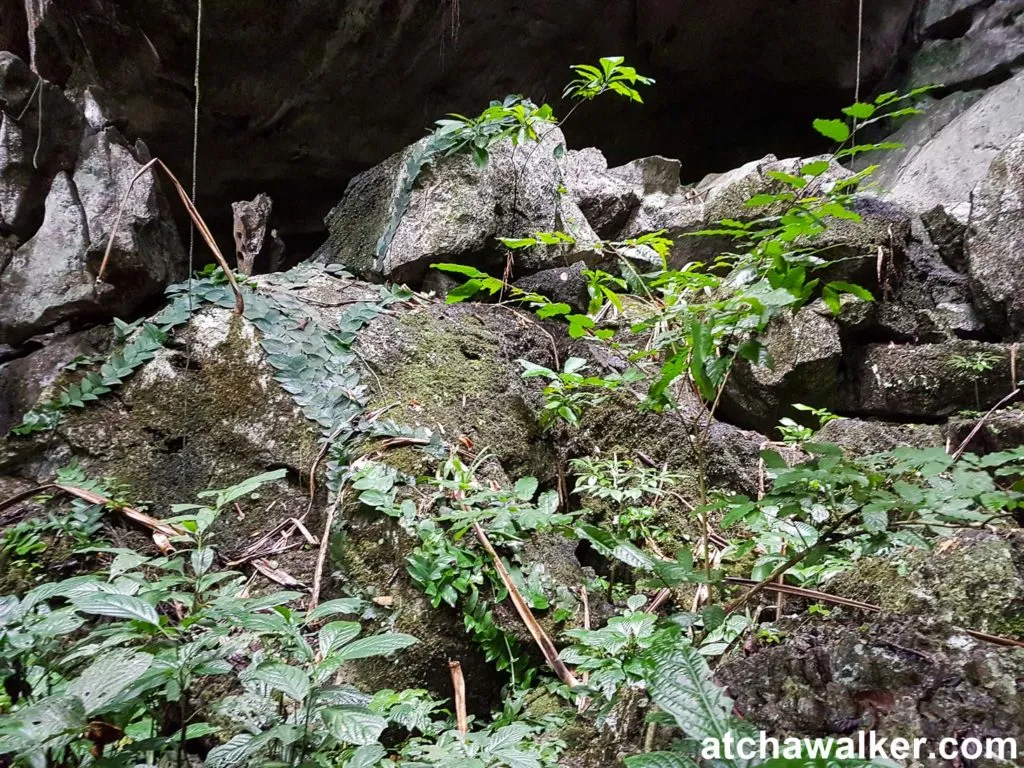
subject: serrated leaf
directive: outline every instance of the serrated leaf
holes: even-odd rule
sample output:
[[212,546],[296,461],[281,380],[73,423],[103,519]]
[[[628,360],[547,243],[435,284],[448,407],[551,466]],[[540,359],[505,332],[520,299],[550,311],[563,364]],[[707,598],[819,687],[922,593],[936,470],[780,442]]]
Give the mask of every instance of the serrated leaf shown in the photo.
[[256,748],[252,743],[254,738],[251,734],[243,733],[234,736],[227,742],[211,749],[204,762],[204,768],[233,768],[246,762],[250,755]]
[[306,623],[311,623],[330,616],[351,614],[356,615],[362,611],[363,605],[363,601],[359,598],[338,598],[323,603],[318,606],[307,614],[305,618]]
[[697,768],[697,764],[689,758],[681,754],[669,752],[653,752],[625,758],[624,765],[628,768]]
[[337,649],[356,638],[362,630],[358,622],[335,621],[327,624],[319,631],[318,642],[322,658],[327,658]]
[[341,742],[356,746],[371,745],[376,743],[387,724],[386,719],[363,707],[347,706],[325,707],[321,712],[321,717],[329,733]]
[[536,493],[538,486],[538,482],[536,478],[532,477],[524,477],[516,482],[514,489],[516,496],[523,501],[530,501]]
[[674,719],[687,736],[698,741],[709,739],[722,740],[731,729],[730,719],[732,703],[714,682],[712,673],[706,661],[696,649],[688,645],[659,647],[644,660],[644,677],[652,700]]
[[353,754],[351,758],[345,763],[344,768],[376,768],[383,759],[387,757],[387,752],[383,747],[378,744],[368,744],[359,747]]
[[864,120],[872,117],[876,110],[875,106],[868,103],[859,102],[842,109],[842,113],[859,120]]

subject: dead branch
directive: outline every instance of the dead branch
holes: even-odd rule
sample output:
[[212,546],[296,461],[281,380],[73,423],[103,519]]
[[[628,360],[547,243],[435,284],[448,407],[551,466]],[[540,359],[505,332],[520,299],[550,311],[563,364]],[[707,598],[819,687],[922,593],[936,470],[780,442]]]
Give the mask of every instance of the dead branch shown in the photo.
[[335,500],[328,507],[324,529],[320,542],[320,546],[318,554],[309,604],[306,610],[311,611],[316,608],[319,602],[323,572],[332,527],[337,510],[344,500],[344,488],[342,488]]
[[458,733],[463,737],[467,735],[469,730],[466,701],[466,690],[464,677],[460,662],[456,660],[449,660],[449,666],[454,692],[454,700],[456,711]]
[[217,245],[209,229],[183,187],[175,176],[159,158],[154,158],[140,168],[131,181],[119,204],[114,223],[109,235],[105,253],[96,277],[96,283],[102,282],[108,263],[126,204],[137,180],[146,172],[154,167],[160,168],[169,178],[197,229],[211,250],[215,259],[225,275],[235,296],[235,314],[242,315],[244,311],[244,299],[231,269]]
[[480,524],[474,521],[473,526],[477,539],[491,557],[499,576],[508,590],[517,611],[548,663],[563,682],[571,688],[577,687],[580,683],[573,673],[558,656],[558,652],[551,640],[533,615],[531,609],[522,596]]

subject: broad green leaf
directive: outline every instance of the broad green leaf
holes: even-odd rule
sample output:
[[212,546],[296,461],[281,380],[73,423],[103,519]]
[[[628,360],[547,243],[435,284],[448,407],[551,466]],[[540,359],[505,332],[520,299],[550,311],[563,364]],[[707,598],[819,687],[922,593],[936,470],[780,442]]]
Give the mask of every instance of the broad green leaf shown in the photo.
[[874,115],[876,108],[873,104],[859,102],[842,109],[843,113],[858,120],[865,120],[870,118]]
[[530,501],[536,493],[538,486],[538,482],[536,478],[530,477],[524,477],[517,481],[515,485],[515,493],[518,498],[524,501]]
[[125,595],[95,592],[86,596],[74,600],[73,604],[76,610],[89,614],[141,621],[159,627],[159,617],[154,607],[139,598]]
[[126,650],[116,650],[99,657],[88,666],[79,677],[70,682],[66,689],[66,694],[75,696],[82,701],[86,713],[90,715],[100,710],[122,691],[140,678],[149,668],[153,660],[152,655]]
[[482,285],[477,279],[471,279],[461,285],[449,290],[446,296],[446,303],[457,303],[468,299],[474,296],[482,290]]
[[350,759],[345,763],[344,768],[376,768],[387,756],[387,751],[380,745],[375,743],[361,746],[355,751]]
[[624,763],[627,768],[698,768],[697,763],[681,753],[665,752],[652,752],[625,758]]
[[320,713],[327,731],[339,741],[346,744],[357,746],[371,745],[377,743],[381,734],[387,725],[387,720],[383,717],[372,712],[368,708],[353,706],[334,706],[324,708]]
[[44,743],[55,737],[81,731],[87,723],[85,710],[80,699],[73,696],[52,696],[44,699],[37,703],[19,710],[13,714],[4,716],[3,729],[0,733],[0,754],[46,747]]
[[723,739],[731,730],[731,718],[732,702],[714,682],[712,673],[704,657],[689,644],[659,647],[644,660],[644,676],[652,701],[672,717],[688,738],[700,741],[707,739]]
[[204,768],[232,768],[247,763],[250,755],[255,751],[256,747],[252,744],[254,737],[246,732],[234,736],[227,742],[211,749],[204,762]]
[[357,637],[361,631],[361,625],[357,622],[337,621],[326,624],[319,632],[318,641],[322,659],[326,658],[339,648]]
[[486,273],[481,271],[477,268],[465,265],[452,263],[434,263],[431,267],[440,271],[461,274],[471,278],[486,278],[490,276]]
[[864,301],[874,301],[874,297],[870,291],[862,286],[844,281],[833,281],[827,284],[827,286],[838,293],[845,293],[850,294]]
[[850,136],[850,129],[844,121],[834,119],[828,120],[819,118],[813,121],[813,125],[814,129],[826,137],[840,144],[848,140]]
[[570,305],[563,303],[551,303],[542,306],[536,310],[536,314],[539,318],[544,319],[556,316],[569,314],[573,309]]
[[310,682],[306,673],[301,669],[279,662],[272,661],[260,664],[255,671],[254,677],[275,690],[279,690],[291,699],[301,702],[306,699],[310,691]]
[[335,654],[335,658],[340,658],[346,661],[356,659],[387,655],[415,644],[420,641],[411,635],[399,633],[386,633],[356,640],[341,648]]
[[513,250],[527,248],[538,244],[538,240],[534,238],[509,238],[499,237],[498,240],[506,247]]
[[803,165],[800,170],[801,174],[815,177],[819,176],[829,170],[831,163],[827,160],[818,160]]
[[318,606],[307,614],[305,618],[306,623],[311,623],[330,616],[337,615],[357,615],[362,611],[364,603],[360,598],[338,598],[323,603]]

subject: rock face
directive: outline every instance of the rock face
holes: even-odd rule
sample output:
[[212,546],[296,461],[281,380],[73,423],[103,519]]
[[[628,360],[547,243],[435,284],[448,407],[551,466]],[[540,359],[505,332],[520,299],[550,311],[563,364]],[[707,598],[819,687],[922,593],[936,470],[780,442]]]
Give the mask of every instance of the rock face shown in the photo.
[[[935,742],[953,733],[979,738],[996,737],[1020,739],[1024,734],[1024,697],[1020,682],[1024,668],[1024,660],[1019,650],[994,648],[938,622],[901,619],[881,619],[862,624],[831,622],[796,630],[783,645],[764,647],[747,657],[725,663],[716,674],[746,719],[758,727],[776,733],[816,736],[853,733],[858,728],[875,731],[878,737],[928,738]],[[925,760],[927,768],[951,765],[937,760]],[[977,764],[992,768],[1009,763],[994,760]]]
[[1024,123],[1024,72],[991,89],[976,102],[972,95],[952,94],[936,108],[932,108],[893,136],[893,140],[909,139],[913,145],[906,153],[881,160],[882,167],[874,179],[890,198],[920,214],[940,205],[963,225],[969,219],[971,192],[985,177],[992,160],[1019,134]]
[[724,418],[751,426],[770,435],[781,417],[798,415],[790,408],[795,402],[819,408],[833,404],[843,350],[838,327],[833,320],[810,308],[806,308],[793,316],[781,316],[769,329],[764,344],[773,361],[773,367],[754,366],[742,361],[735,367],[722,399],[721,407]]
[[990,327],[998,333],[1009,333],[1019,337],[1024,331],[1024,134],[1020,134],[991,164],[988,175],[975,192],[971,214],[967,247],[968,268],[979,312]]
[[963,89],[990,82],[1024,63],[1024,2],[1020,0],[931,0],[925,4],[920,26],[926,40],[911,62],[907,79],[911,83],[940,83],[949,88]]
[[486,168],[478,168],[467,154],[437,158],[411,178],[410,172],[429,145],[425,139],[352,180],[341,203],[328,214],[329,241],[313,257],[323,263],[340,263],[363,277],[419,284],[432,263],[447,262],[469,264],[501,271],[505,259],[497,237],[524,237],[538,231],[563,231],[576,239],[576,246],[531,249],[515,252],[515,272],[527,273],[582,259],[597,237],[565,186],[564,164],[555,154],[564,152],[564,137],[557,128],[542,133],[542,142],[515,148],[509,140],[493,148]]
[[[954,342],[943,344],[899,345],[868,345],[859,352],[852,364],[846,408],[855,413],[874,416],[910,419],[934,419],[948,416],[960,410],[981,410],[992,406],[1013,388],[1009,349],[1000,345],[965,342]],[[975,372],[970,366],[980,364],[980,360],[988,360]]]
[[[160,187],[152,173],[138,179],[127,199],[102,284],[95,280],[122,200],[141,165],[150,158],[141,141],[132,148],[116,128],[107,127],[94,97],[88,91],[82,98],[84,112],[74,107],[48,82],[39,84],[44,106],[44,128],[38,142],[29,143],[24,129],[35,102],[27,97],[27,66],[9,54],[0,54],[0,82],[4,105],[0,127],[0,233],[10,232],[18,244],[0,263],[0,343],[16,344],[65,322],[95,321],[133,312],[161,292],[168,283],[183,276],[186,258]],[[17,122],[19,104],[28,109],[24,124]]]
[[[517,91],[553,102],[568,78],[568,65],[611,53],[621,54],[660,81],[645,110],[597,104],[588,119],[576,121],[570,143],[580,147],[610,140],[619,160],[660,151],[682,156],[693,177],[765,153],[781,139],[793,143],[794,109],[801,127],[816,116],[817,106],[848,100],[855,77],[857,4],[850,0],[826,8],[814,0],[780,4],[767,0],[730,0],[709,6],[611,0],[595,19],[592,3],[576,0],[558,5],[532,0],[501,7],[418,0],[408,2],[301,0],[284,6],[275,0],[247,0],[204,8],[203,37],[200,211],[219,213],[230,226],[230,202],[265,190],[275,199],[286,232],[321,230],[322,215],[339,198],[344,181],[415,140],[434,119],[451,111],[474,115],[492,99]],[[191,166],[191,90],[195,32],[194,11],[158,0],[94,0],[84,15],[59,2],[12,2],[33,12],[10,13],[19,47],[32,48],[40,75],[54,83],[97,83],[113,96],[112,116],[122,120],[182,177]],[[875,83],[890,70],[904,42],[915,2],[895,0],[865,10],[864,82]],[[700,102],[704,120],[678,119]],[[811,134],[801,132],[790,152],[797,152]],[[245,80],[237,77],[241,61],[247,62]],[[722,50],[743,51],[743,56],[722,56]]]

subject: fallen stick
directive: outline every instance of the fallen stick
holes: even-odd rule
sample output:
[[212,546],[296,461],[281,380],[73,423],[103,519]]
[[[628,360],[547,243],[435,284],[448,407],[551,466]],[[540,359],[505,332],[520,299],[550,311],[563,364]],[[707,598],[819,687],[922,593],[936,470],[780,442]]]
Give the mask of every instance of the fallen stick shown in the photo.
[[571,688],[577,687],[580,682],[559,657],[557,650],[547,634],[539,624],[515,584],[479,523],[474,522],[473,526],[477,539],[491,557],[500,578],[508,590],[517,611],[550,666],[564,683]]
[[169,539],[186,534],[183,530],[153,517],[130,506],[118,504],[112,500],[96,492],[69,485],[51,483],[25,490],[0,502],[0,510],[48,491],[54,489],[81,499],[91,504],[96,504],[121,514],[130,520],[150,530],[153,534],[154,542],[163,553],[173,551]]
[[307,607],[307,612],[314,610],[319,603],[323,570],[326,558],[330,535],[337,510],[344,500],[344,488],[342,488],[338,496],[328,507],[324,530],[320,540],[320,544],[314,576],[309,605]]
[[456,712],[457,724],[457,729],[459,734],[464,737],[469,733],[467,712],[465,681],[460,662],[456,660],[449,660],[449,666],[454,692],[454,700]]

